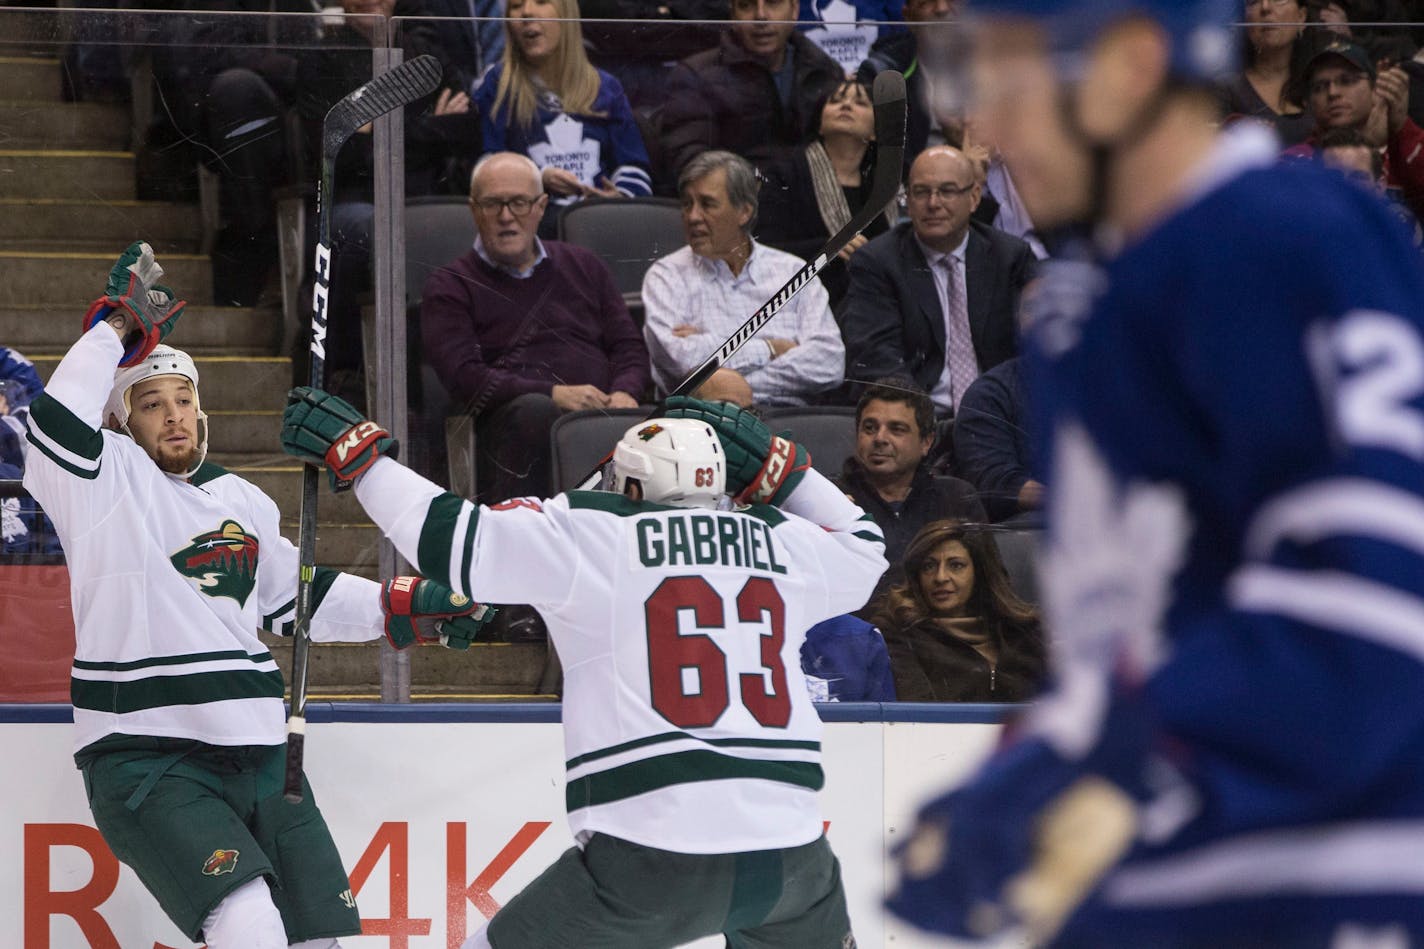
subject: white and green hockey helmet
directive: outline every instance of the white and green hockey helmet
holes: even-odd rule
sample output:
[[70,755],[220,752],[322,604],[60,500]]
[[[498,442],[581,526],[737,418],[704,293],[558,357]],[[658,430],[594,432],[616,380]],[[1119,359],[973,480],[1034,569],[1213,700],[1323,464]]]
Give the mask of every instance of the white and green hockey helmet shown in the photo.
[[690,419],[652,418],[629,428],[615,447],[610,469],[611,481],[608,487],[621,494],[631,479],[641,486],[643,499],[655,503],[684,507],[718,508],[726,489],[725,455],[716,433],[707,423]]
[[202,410],[199,394],[199,375],[195,363],[187,353],[169,346],[160,344],[145,358],[134,365],[116,370],[112,387],[103,411],[103,423],[107,424],[110,417],[114,417],[123,433],[132,436],[127,424],[132,411],[130,394],[134,385],[147,378],[168,375],[178,375],[188,379],[193,389],[194,407],[197,413],[198,450],[191,467],[183,476],[188,477],[195,473],[205,460],[208,447],[208,433],[207,416]]

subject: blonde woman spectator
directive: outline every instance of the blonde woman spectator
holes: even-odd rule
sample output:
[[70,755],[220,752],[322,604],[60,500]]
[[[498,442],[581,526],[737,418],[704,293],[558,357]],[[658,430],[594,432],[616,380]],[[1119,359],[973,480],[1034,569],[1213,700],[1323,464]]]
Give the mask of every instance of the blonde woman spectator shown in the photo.
[[512,151],[527,155],[539,166],[545,191],[552,197],[540,233],[551,237],[561,208],[587,197],[637,196],[651,194],[648,153],[619,80],[591,65],[584,51],[577,0],[509,0],[505,25],[507,40],[500,62],[490,68],[476,92],[475,103],[482,117],[483,146],[486,152]]

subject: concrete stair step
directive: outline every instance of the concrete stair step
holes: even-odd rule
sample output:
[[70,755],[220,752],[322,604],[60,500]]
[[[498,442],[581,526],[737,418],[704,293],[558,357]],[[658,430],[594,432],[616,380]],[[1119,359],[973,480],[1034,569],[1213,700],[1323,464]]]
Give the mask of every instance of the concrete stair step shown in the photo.
[[[274,308],[244,308],[189,305],[167,342],[200,359],[216,356],[272,356],[280,342],[282,313]],[[48,355],[62,355],[76,339],[86,302],[69,305],[0,307],[0,338],[5,344],[32,358]]]
[[[285,466],[292,463],[292,459],[278,448],[270,450],[246,451],[227,451],[214,448],[210,440],[208,460],[228,470],[240,475],[246,470]],[[276,446],[275,436],[272,444]]]
[[62,86],[60,60],[53,58],[11,56],[0,56],[0,86],[7,98],[54,103],[61,102]]
[[[378,564],[380,533],[378,528],[369,523],[344,524],[326,522],[319,515],[317,533],[318,562],[324,564],[352,564],[372,568],[373,573]],[[281,523],[282,534],[294,543],[298,543],[299,523],[295,519]]]
[[130,146],[132,119],[127,105],[87,102],[39,102],[22,100],[20,94],[5,88],[0,104],[0,145],[12,149],[106,149],[120,151]]
[[[299,517],[302,474],[302,467],[296,463],[243,468],[238,473],[273,499],[285,519],[294,521]],[[359,523],[368,519],[353,492],[331,493],[323,471],[318,496],[318,517],[320,521],[346,524]]]
[[9,148],[0,151],[0,197],[45,197],[82,198],[91,200],[134,199],[136,195],[134,156],[130,151],[70,150]]
[[[290,463],[280,447],[281,412],[274,410],[255,411],[235,410],[210,410],[205,408],[209,423],[209,448],[215,459],[220,454],[226,458],[241,457],[245,466],[265,466]],[[226,467],[233,467],[226,461],[220,461]]]
[[11,197],[0,199],[0,250],[59,251],[90,250],[112,256],[134,239],[148,240],[162,262],[168,254],[197,252],[201,239],[201,219],[196,205],[125,200],[92,200],[81,198],[51,198]]
[[[431,646],[414,648],[410,653],[412,699],[419,693],[446,699],[462,696],[485,698],[535,699],[534,691],[545,663],[546,645],[489,643],[472,645],[468,650],[460,651]],[[308,656],[308,685],[310,698],[329,698],[334,694],[354,694],[375,699],[379,694],[381,641],[359,644],[333,643],[313,644]],[[290,685],[292,640],[263,633],[261,637],[274,656]]]
[[523,695],[532,697],[545,663],[547,647],[544,643],[490,643],[473,645],[464,651],[433,647],[421,647],[411,653],[411,691],[413,696],[418,692],[445,693],[443,697],[450,698],[449,692],[467,690],[472,694],[503,692],[513,697]]
[[[90,252],[0,251],[0,272],[6,276],[0,283],[0,307],[23,307],[48,304],[60,304],[79,308],[79,315],[104,288],[108,273],[118,256],[119,249],[102,253]],[[194,254],[170,254],[159,259],[165,271],[164,282],[190,301],[208,301],[212,299],[212,272],[210,258]]]
[[[281,411],[286,405],[286,394],[291,386],[290,359],[279,357],[216,356],[203,359],[197,364],[200,377],[200,396],[204,410],[263,411]],[[48,380],[60,358],[58,354],[43,354],[31,357],[42,380]],[[0,269],[3,269],[3,255],[0,255]]]

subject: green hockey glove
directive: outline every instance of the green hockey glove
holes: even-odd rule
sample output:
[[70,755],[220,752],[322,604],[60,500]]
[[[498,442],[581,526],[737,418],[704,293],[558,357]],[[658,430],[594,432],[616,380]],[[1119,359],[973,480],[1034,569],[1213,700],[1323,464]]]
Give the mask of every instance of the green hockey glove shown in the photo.
[[810,466],[810,454],[803,446],[781,435],[773,435],[765,424],[754,414],[728,402],[709,402],[682,396],[673,396],[666,401],[663,416],[670,418],[689,418],[709,424],[718,435],[726,457],[727,488],[736,502],[744,504],[765,503],[779,505],[789,496]]
[[283,447],[290,454],[308,463],[327,466],[333,490],[339,492],[349,489],[356,479],[382,455],[397,458],[399,445],[390,433],[366,418],[347,402],[321,390],[303,386],[291,390],[281,433]]
[[435,582],[415,576],[400,576],[382,584],[381,603],[386,616],[385,629],[387,638],[396,649],[404,649],[413,644],[439,643],[453,649],[465,650],[497,612],[493,607],[480,604]]
[[110,271],[104,295],[96,299],[85,314],[83,325],[85,332],[99,322],[108,320],[117,310],[125,317],[126,325],[122,340],[125,352],[119,366],[125,367],[134,365],[141,361],[172,331],[187,302],[180,301],[170,288],[157,284],[164,271],[154,258],[151,246],[139,240],[127,248]]

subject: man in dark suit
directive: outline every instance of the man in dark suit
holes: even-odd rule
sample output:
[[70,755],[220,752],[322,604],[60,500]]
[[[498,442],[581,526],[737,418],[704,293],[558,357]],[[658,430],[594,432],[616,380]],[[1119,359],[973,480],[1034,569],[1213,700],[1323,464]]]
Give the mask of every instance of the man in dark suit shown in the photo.
[[957,148],[938,146],[925,150],[912,164],[907,187],[910,219],[866,244],[851,258],[843,327],[847,356],[847,380],[861,385],[888,374],[907,373],[929,393],[939,417],[951,416],[964,392],[979,374],[1017,354],[1015,318],[1021,289],[1033,274],[1035,259],[1028,243],[970,218],[980,199],[980,182],[971,161]]

